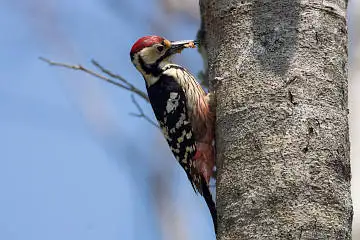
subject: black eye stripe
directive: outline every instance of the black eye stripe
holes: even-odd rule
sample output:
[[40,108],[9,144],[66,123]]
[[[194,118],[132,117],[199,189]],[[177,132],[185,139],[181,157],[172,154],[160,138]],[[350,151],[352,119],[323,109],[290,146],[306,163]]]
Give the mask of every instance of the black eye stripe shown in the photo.
[[164,46],[161,45],[157,47],[157,49],[160,53],[164,48]]

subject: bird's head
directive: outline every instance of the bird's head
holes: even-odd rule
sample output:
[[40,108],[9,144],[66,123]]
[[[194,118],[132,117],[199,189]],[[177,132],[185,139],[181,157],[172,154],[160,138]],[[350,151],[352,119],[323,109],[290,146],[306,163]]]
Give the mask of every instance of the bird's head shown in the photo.
[[156,36],[146,36],[137,40],[132,47],[130,53],[131,60],[135,66],[141,73],[147,81],[151,78],[156,77],[160,75],[164,66],[170,62],[170,57],[177,53],[179,53],[184,49],[189,47],[194,48],[196,43],[192,40],[174,41],[170,41],[162,37]]

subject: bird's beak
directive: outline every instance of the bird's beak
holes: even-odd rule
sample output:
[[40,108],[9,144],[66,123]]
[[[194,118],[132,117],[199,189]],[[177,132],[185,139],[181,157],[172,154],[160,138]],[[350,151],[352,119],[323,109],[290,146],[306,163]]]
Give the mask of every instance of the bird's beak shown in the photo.
[[197,42],[198,41],[190,40],[182,40],[180,41],[173,41],[171,42],[169,41],[165,43],[169,48],[167,52],[168,57],[169,56],[177,53],[181,53],[182,50],[186,48],[196,48]]

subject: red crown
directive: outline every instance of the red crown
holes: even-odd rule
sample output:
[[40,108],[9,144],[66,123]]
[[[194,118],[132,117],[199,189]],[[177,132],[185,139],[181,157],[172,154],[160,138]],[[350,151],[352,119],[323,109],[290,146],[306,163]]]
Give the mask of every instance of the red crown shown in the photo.
[[144,48],[147,47],[151,46],[156,43],[162,43],[164,40],[164,38],[157,36],[145,36],[137,40],[134,44],[131,49],[130,54],[134,54],[138,52]]

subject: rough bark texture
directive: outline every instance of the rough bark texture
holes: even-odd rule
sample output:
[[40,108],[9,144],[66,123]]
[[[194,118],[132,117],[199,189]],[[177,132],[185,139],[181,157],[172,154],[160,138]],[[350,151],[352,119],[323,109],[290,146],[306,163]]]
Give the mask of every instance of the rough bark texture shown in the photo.
[[202,19],[201,37],[208,54],[208,77],[217,97],[217,122],[216,139],[218,176],[217,181],[218,238],[222,240],[227,239],[351,239],[352,206],[350,192],[350,170],[349,153],[347,93],[347,33],[346,12],[347,0],[242,0],[200,0]]

